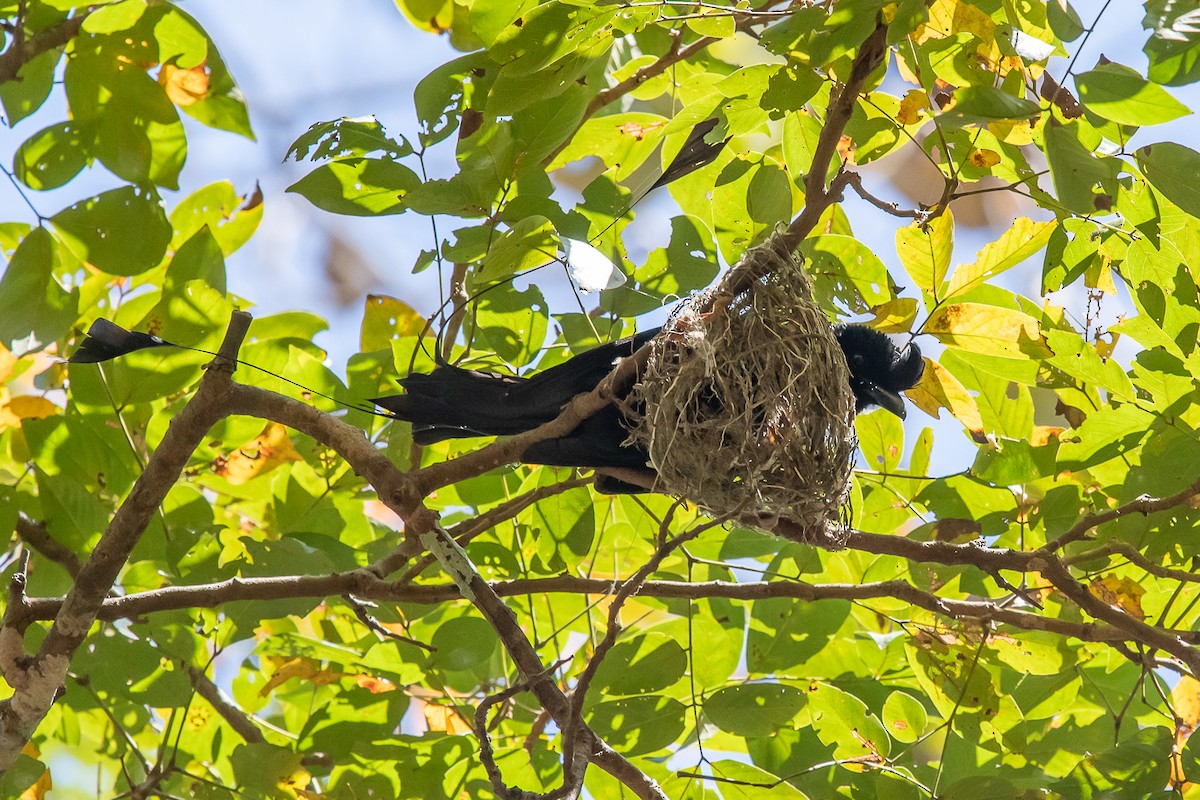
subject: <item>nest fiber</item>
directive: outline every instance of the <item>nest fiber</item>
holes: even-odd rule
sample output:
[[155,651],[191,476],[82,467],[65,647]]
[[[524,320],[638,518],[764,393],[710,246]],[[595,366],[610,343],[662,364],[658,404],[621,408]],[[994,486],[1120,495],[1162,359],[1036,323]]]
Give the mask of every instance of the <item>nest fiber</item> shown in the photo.
[[[631,439],[645,446],[659,476],[656,490],[689,499],[713,515],[730,516],[771,530],[777,518],[786,517],[802,530],[801,540],[826,547],[841,547],[848,532],[847,511],[856,441],[853,427],[854,405],[845,358],[826,317],[813,300],[811,285],[800,260],[776,236],[748,252],[714,289],[684,301],[650,345],[651,353],[630,398]],[[735,294],[729,289],[745,271],[765,277],[753,281],[749,289]]]

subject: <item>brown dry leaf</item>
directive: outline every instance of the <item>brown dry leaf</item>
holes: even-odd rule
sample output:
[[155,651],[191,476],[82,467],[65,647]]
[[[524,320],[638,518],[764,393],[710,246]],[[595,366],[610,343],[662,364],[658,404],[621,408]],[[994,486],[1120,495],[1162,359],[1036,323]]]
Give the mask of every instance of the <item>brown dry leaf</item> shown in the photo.
[[627,122],[617,127],[618,131],[623,134],[631,136],[636,140],[640,141],[651,132],[665,126],[666,122],[657,122],[646,126],[633,122]]
[[837,147],[837,152],[840,158],[844,161],[852,160],[853,156],[854,148],[853,140],[848,135],[842,135],[839,140]]
[[1129,578],[1110,575],[1100,579],[1094,579],[1088,587],[1093,596],[1110,605],[1121,609],[1140,621],[1145,619],[1145,613],[1141,606],[1141,597],[1145,594],[1145,589]]
[[213,465],[214,472],[234,485],[242,484],[285,463],[303,460],[292,443],[285,427],[273,422],[268,424],[258,436],[223,459],[218,459]]
[[363,674],[355,675],[355,681],[358,686],[366,689],[372,694],[380,694],[395,691],[398,687],[392,682],[384,678]]
[[187,106],[195,103],[207,97],[209,86],[209,76],[205,63],[189,69],[182,69],[170,64],[164,64],[159,71],[158,80],[163,87],[169,99],[177,106]]
[[934,540],[943,541],[958,541],[968,538],[975,538],[979,536],[982,530],[981,524],[975,520],[954,518],[939,519],[935,524],[932,532]]
[[314,660],[301,658],[295,658],[281,664],[275,671],[261,690],[258,696],[265,697],[276,688],[292,678],[310,682],[316,685],[326,685],[344,677],[344,673],[335,672],[331,670],[319,668]]

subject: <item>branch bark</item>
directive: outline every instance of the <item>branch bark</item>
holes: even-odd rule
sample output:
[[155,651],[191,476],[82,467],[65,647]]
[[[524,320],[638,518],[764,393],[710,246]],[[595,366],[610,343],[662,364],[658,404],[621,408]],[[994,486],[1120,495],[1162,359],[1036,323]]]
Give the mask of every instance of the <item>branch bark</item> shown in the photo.
[[[62,603],[36,655],[17,668],[7,668],[5,678],[14,690],[13,696],[0,703],[0,772],[11,766],[50,707],[64,681],[72,655],[82,643],[133,548],[208,431],[226,413],[225,400],[232,386],[231,378],[240,346],[248,329],[251,315],[235,311],[217,357],[210,363],[194,397],[175,419],[124,503],[119,508]],[[6,611],[2,630],[7,643],[21,638],[30,621],[22,604],[11,603]]]

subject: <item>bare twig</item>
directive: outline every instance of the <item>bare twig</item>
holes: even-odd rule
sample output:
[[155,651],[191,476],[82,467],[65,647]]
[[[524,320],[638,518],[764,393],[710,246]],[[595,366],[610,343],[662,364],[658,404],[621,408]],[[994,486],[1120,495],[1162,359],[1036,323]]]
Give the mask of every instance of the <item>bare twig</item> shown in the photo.
[[39,554],[63,567],[73,579],[77,577],[81,566],[80,558],[71,550],[53,538],[49,533],[44,523],[33,521],[23,514],[18,514],[16,526],[16,532],[23,542]]
[[1162,511],[1182,504],[1200,493],[1200,477],[1193,483],[1171,496],[1164,498],[1154,498],[1147,495],[1143,495],[1119,507],[1084,516],[1064,534],[1046,543],[1038,552],[1044,555],[1057,552],[1068,544],[1083,538],[1095,527],[1131,514],[1139,513],[1145,515]]
[[206,700],[242,739],[251,744],[264,742],[265,738],[261,732],[244,712],[224,697],[217,686],[208,677],[204,671],[194,666],[188,665],[187,672],[196,693]]

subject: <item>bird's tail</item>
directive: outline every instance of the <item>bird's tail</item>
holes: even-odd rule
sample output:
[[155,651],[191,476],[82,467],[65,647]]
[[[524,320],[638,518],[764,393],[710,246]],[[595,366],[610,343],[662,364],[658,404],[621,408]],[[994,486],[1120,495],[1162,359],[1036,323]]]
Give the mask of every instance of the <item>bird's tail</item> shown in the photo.
[[528,378],[515,377],[464,369],[450,365],[439,366],[431,373],[413,373],[400,381],[405,394],[376,398],[371,401],[414,425],[414,441],[418,444],[429,444],[449,438],[518,434],[554,419],[574,396],[592,390],[610,371],[618,358],[631,355],[656,333],[656,329],[599,346]]

